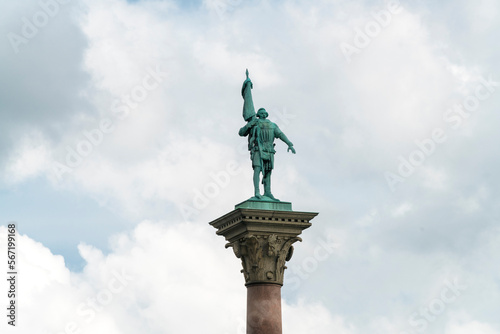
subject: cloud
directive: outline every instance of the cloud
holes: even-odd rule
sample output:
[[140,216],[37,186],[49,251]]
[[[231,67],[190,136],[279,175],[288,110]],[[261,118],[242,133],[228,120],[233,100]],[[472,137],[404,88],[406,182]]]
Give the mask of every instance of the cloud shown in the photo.
[[[42,7],[43,2],[28,1],[20,5],[2,4],[3,11],[10,14],[4,16],[1,34],[6,37],[10,34],[16,34],[22,37],[31,28],[25,28],[31,25],[33,32],[19,48],[19,53],[15,52],[8,38],[3,38],[0,56],[4,65],[0,67],[0,72],[3,79],[0,85],[0,114],[2,118],[0,125],[0,166],[4,166],[9,155],[16,155],[16,151],[24,148],[18,146],[23,137],[33,132],[38,132],[47,142],[59,141],[71,127],[75,117],[81,116],[83,110],[91,115],[93,111],[80,95],[88,82],[88,75],[81,67],[82,54],[88,43],[71,13],[78,8],[78,4],[57,5],[57,11],[52,7],[53,15],[49,16]],[[34,24],[36,17],[47,17],[38,27]]]
[[[372,20],[371,12],[388,8],[362,7],[343,2],[334,7],[320,4],[286,3],[268,6],[257,22],[250,22],[261,9],[260,5],[239,4],[222,19],[203,12],[188,12],[172,3],[114,1],[112,6],[90,1],[81,6],[85,12],[77,17],[88,47],[81,51],[82,64],[92,83],[78,92],[86,98],[88,110],[75,114],[74,123],[66,128],[57,142],[47,140],[51,133],[42,129],[40,137],[48,142],[47,155],[56,163],[70,167],[62,171],[60,166],[45,169],[45,175],[60,187],[88,194],[116,212],[133,215],[137,220],[148,217],[139,213],[151,210],[152,202],[167,201],[174,207],[192,204],[196,192],[210,182],[209,173],[224,171],[227,161],[250,164],[238,145],[245,140],[235,135],[241,124],[239,114],[241,99],[234,83],[242,80],[244,68],[248,67],[255,84],[254,97],[257,104],[268,107],[271,119],[286,128],[289,138],[295,143],[300,155],[289,157],[279,143],[274,183],[292,200],[305,198],[300,193],[312,194],[314,201],[322,201],[312,188],[322,189],[331,196],[330,188],[339,189],[341,178],[365,180],[385,190],[383,172],[397,169],[399,155],[406,155],[415,148],[414,141],[427,137],[432,129],[442,123],[442,116],[451,94],[462,94],[461,89],[477,77],[477,73],[465,66],[459,66],[435,51],[435,44],[418,11],[404,8],[392,17],[391,23],[348,65],[338,47],[343,41],[350,41],[356,30]],[[152,68],[159,68],[164,75],[156,88],[148,91],[145,100],[133,100]],[[417,173],[432,185],[446,184],[446,169],[438,167],[423,168]],[[279,53],[273,38],[261,38],[270,28],[281,41],[291,41],[288,54]],[[88,139],[90,133],[99,129],[103,120],[113,128],[94,144]],[[245,181],[243,174],[232,179],[230,189],[239,188]],[[352,20],[347,22],[344,15],[330,16],[338,7],[352,14]],[[75,150],[81,159],[75,168],[68,165]],[[293,116],[284,124],[278,116],[283,109]],[[18,167],[12,157],[6,168],[8,173]],[[19,183],[28,178],[27,174],[11,178]],[[19,147],[10,152],[13,157],[21,155]]]
[[304,333],[308,332],[321,333],[328,333],[351,334],[356,333],[355,326],[350,325],[346,325],[344,320],[339,316],[334,316],[322,305],[318,303],[308,303],[301,299],[297,304],[285,304],[283,307],[283,331],[289,333]]
[[47,166],[51,165],[50,148],[48,144],[40,134],[35,132],[36,133],[19,138],[20,143],[15,154],[10,157],[11,161],[7,163],[8,169],[6,174],[9,178],[5,178],[4,182],[9,183],[18,183],[30,178],[38,176],[47,172]]
[[497,334],[500,332],[489,325],[478,321],[471,321],[467,322],[459,321],[452,324],[447,328],[446,333],[455,334],[477,333],[486,334]]

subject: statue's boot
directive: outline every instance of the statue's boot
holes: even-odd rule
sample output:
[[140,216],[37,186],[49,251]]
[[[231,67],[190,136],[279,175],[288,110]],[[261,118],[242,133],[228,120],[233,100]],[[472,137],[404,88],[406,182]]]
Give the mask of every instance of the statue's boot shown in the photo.
[[255,198],[259,199],[263,199],[261,198],[264,196],[260,195],[260,191],[258,190],[257,190],[255,192]]

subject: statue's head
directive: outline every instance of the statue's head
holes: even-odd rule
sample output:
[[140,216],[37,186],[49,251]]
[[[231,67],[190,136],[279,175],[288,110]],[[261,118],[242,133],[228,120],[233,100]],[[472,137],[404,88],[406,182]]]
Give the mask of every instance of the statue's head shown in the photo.
[[267,111],[263,108],[260,108],[257,112],[257,117],[260,119],[265,119],[269,116]]

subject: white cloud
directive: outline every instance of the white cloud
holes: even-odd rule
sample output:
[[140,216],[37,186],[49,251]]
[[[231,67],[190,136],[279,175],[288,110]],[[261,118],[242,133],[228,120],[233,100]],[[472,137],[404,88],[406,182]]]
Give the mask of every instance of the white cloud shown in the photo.
[[500,333],[500,331],[487,324],[476,321],[461,321],[457,319],[457,321],[449,325],[446,330],[445,334],[468,334],[472,333],[485,334],[496,334]]
[[41,175],[47,172],[47,166],[51,165],[51,156],[49,144],[48,144],[40,133],[36,133],[34,134],[25,136],[20,138],[15,151],[11,155],[9,160],[7,163],[7,169],[4,178],[4,182],[13,184],[25,181],[30,178]]
[[285,303],[282,307],[283,317],[283,332],[290,333],[320,333],[325,334],[329,333],[350,334],[356,333],[355,326],[346,324],[344,320],[341,317],[332,315],[327,308],[318,303],[308,303],[303,300],[299,300],[297,304],[289,304]]
[[397,207],[392,211],[392,215],[396,217],[404,216],[406,213],[412,210],[412,205],[409,203],[403,203]]

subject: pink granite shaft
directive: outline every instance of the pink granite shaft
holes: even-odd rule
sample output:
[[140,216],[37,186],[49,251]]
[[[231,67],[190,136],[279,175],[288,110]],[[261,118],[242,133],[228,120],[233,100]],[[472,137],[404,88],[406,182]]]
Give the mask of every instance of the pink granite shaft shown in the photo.
[[247,334],[282,334],[281,296],[281,286],[277,284],[256,284],[247,286]]

